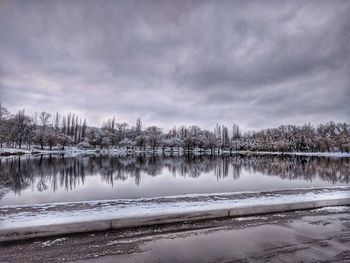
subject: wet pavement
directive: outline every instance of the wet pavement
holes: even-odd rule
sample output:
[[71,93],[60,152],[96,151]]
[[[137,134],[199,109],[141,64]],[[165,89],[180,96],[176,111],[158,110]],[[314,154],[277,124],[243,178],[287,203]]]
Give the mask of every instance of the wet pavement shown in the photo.
[[281,213],[276,214],[194,222],[189,222],[159,226],[91,233],[36,239],[19,242],[0,243],[0,262],[161,262],[350,262],[350,207],[331,207],[319,209]]

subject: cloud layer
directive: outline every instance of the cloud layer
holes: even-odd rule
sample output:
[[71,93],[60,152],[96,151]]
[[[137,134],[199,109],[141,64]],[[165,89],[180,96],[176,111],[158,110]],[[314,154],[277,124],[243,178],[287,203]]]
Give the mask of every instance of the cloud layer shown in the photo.
[[350,121],[350,1],[342,1],[67,1],[0,1],[0,101],[13,111],[25,107],[30,113],[41,110],[66,112],[73,111],[88,117],[91,124],[99,125],[103,119],[115,115],[119,121],[133,122],[140,115],[146,124],[157,124],[165,127],[194,123],[210,129],[217,122],[228,124],[236,121],[245,129],[270,127],[288,123],[301,124],[307,122],[318,123],[328,121]]

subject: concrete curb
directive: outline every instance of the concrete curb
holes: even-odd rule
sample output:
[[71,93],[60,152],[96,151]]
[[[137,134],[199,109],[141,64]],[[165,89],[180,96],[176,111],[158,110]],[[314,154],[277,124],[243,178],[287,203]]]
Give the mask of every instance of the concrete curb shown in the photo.
[[127,218],[118,218],[114,219],[79,222],[38,226],[18,228],[0,230],[0,242],[4,242],[29,239],[33,238],[44,237],[68,234],[79,233],[117,229],[129,228],[141,226],[147,226],[172,223],[219,218],[246,216],[301,210],[320,208],[330,206],[350,206],[350,198],[344,198],[340,199],[336,199],[300,202],[253,206],[235,207],[224,209],[210,210],[194,212],[189,212],[157,215]]

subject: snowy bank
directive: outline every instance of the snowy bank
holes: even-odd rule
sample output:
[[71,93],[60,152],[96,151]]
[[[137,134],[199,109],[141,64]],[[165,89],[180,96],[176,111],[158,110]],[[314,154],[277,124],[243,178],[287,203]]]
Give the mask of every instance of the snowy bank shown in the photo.
[[275,192],[247,193],[235,193],[204,195],[193,195],[140,199],[133,200],[129,199],[68,203],[57,203],[28,206],[8,206],[0,208],[1,219],[0,224],[0,241],[50,235],[103,230],[114,228],[137,227],[135,226],[180,222],[191,220],[199,220],[232,216],[239,216],[317,208],[327,206],[350,205],[350,187],[339,187],[337,188],[292,190]]
[[350,152],[304,152],[262,152],[244,151],[234,151],[233,154],[241,154],[260,155],[267,155],[292,156],[306,156],[325,157],[350,157]]
[[272,152],[250,151],[234,151],[222,150],[211,152],[210,150],[206,150],[196,149],[188,151],[174,149],[170,151],[169,149],[162,150],[162,149],[151,150],[151,149],[142,150],[136,149],[117,148],[103,149],[79,149],[76,147],[66,147],[66,150],[58,149],[49,150],[45,149],[43,150],[35,148],[30,149],[6,148],[0,148],[0,158],[3,157],[26,155],[51,154],[64,154],[71,155],[90,154],[94,153],[117,154],[123,155],[128,154],[155,154],[178,155],[192,154],[199,155],[203,154],[212,155],[233,154],[256,155],[262,155],[295,156],[304,156],[327,157],[350,157],[350,152],[284,152]]

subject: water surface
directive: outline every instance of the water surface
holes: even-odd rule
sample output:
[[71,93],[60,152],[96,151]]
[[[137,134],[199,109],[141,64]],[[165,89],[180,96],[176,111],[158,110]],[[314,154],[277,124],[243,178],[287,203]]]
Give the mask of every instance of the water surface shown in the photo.
[[267,191],[314,187],[322,187],[350,185],[350,158],[307,157],[299,156],[248,156],[244,155],[222,156],[177,156],[141,155],[127,156],[105,155],[89,155],[76,157],[60,155],[42,155],[33,157],[28,156],[0,159],[0,205],[13,205],[98,200],[122,199],[126,198],[130,199],[190,194],[197,194],[252,191]]

